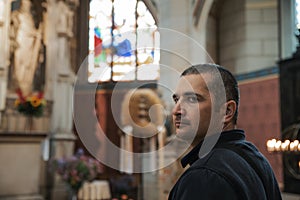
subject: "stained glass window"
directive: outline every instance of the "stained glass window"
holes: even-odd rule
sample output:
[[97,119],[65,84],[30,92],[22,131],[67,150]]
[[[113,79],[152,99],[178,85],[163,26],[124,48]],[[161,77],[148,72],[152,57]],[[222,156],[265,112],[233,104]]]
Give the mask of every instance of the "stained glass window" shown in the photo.
[[300,29],[300,0],[296,0],[295,2],[296,12],[296,24],[298,29]]
[[159,62],[160,58],[159,45],[159,33],[157,29],[156,23],[150,11],[142,0],[91,0],[90,4],[89,21],[89,50],[90,54],[89,61],[89,82],[131,81],[142,80],[157,80],[159,77]]

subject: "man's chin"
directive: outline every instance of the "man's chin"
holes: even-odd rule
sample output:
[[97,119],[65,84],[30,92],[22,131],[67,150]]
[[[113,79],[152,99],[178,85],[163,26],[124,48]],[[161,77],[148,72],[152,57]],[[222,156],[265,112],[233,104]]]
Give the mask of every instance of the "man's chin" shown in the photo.
[[194,139],[196,135],[194,132],[192,135],[192,133],[179,130],[176,130],[176,136],[180,139],[185,140],[187,142],[192,143],[192,142]]

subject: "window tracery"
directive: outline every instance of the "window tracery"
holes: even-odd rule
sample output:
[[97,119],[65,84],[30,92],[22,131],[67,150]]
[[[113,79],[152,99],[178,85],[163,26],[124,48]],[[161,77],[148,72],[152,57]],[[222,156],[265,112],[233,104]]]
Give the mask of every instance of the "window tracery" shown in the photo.
[[139,0],[93,0],[90,2],[89,23],[89,50],[90,54],[89,65],[89,82],[104,82],[125,81],[148,80],[157,80],[159,77],[159,34],[156,23],[151,13],[143,1]]

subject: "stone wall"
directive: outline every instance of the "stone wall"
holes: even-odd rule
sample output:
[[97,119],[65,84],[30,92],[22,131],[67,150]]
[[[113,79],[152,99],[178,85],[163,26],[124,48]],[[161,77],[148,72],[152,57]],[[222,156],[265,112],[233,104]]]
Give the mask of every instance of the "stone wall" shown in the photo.
[[232,0],[230,1],[214,1],[210,9],[210,13],[206,23],[206,36],[205,45],[210,55],[216,63],[220,64],[226,67],[236,74],[245,73],[262,69],[272,66],[276,63],[279,58],[278,23],[278,7],[277,2],[273,0],[269,1],[249,1]]
[[[273,0],[269,1],[250,1],[248,0],[246,4],[246,41],[247,42],[245,46],[247,51],[245,51],[244,56],[237,61],[237,66],[243,66],[243,69],[237,69],[236,73],[241,73],[253,71],[261,69],[272,66],[276,63],[279,58],[278,51],[279,42],[278,37],[278,8],[277,1]],[[251,44],[256,45],[251,48]]]
[[245,19],[245,1],[231,0],[233,1],[228,1],[224,2],[221,6],[221,10],[219,11],[218,34],[218,40],[219,42],[217,51],[219,52],[218,62],[231,70],[231,71],[236,72],[239,68],[244,66],[237,64],[238,60],[245,56],[243,52],[246,48],[245,27],[246,20]]

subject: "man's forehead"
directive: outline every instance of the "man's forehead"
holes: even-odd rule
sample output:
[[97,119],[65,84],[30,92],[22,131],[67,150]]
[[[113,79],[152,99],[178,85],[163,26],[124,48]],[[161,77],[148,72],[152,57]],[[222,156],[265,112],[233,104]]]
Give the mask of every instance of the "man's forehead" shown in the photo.
[[187,75],[180,77],[179,81],[176,88],[176,91],[180,93],[191,92],[193,92],[201,90],[207,90],[208,92],[207,82],[209,81],[209,77],[204,74],[190,74],[192,75]]

